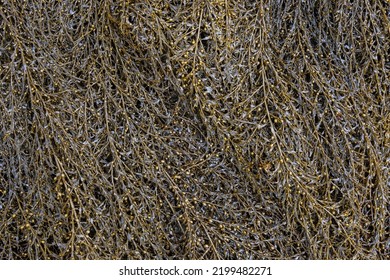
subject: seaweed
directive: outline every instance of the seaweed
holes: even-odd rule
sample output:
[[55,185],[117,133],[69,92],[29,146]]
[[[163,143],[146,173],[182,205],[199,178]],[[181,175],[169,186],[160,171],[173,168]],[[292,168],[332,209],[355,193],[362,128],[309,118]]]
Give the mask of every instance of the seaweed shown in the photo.
[[20,1],[0,0],[0,259],[389,259],[390,242],[389,237],[390,90],[389,27],[390,5],[388,1],[246,0],[140,1],[136,0]]

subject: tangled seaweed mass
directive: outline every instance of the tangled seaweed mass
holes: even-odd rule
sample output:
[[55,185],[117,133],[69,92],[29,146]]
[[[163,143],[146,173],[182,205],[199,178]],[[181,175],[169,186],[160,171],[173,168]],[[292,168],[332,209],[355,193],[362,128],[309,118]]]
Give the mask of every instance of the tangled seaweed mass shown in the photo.
[[390,243],[389,235],[390,93],[390,3],[385,0],[342,0],[338,1],[296,0],[195,0],[191,1],[159,0],[101,0],[26,0],[22,1],[0,0],[0,259],[389,259]]

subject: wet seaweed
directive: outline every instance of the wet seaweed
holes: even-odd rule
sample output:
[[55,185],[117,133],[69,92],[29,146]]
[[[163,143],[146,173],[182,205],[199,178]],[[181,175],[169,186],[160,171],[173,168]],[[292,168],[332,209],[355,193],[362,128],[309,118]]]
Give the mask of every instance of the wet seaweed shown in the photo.
[[146,0],[10,1],[0,0],[0,259],[389,259],[389,242],[390,82],[390,5],[388,1],[326,1],[306,0],[255,1],[199,0],[188,1]]

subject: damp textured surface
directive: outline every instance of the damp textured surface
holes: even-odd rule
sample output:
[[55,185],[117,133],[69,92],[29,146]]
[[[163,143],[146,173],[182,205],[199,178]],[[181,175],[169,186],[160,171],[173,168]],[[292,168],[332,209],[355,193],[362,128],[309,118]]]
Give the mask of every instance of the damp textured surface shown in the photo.
[[0,259],[390,259],[389,189],[390,185],[390,2],[385,0],[327,1],[305,0],[252,1],[248,0],[138,1],[93,0],[63,1],[36,0],[14,1],[0,0]]

